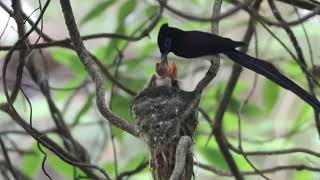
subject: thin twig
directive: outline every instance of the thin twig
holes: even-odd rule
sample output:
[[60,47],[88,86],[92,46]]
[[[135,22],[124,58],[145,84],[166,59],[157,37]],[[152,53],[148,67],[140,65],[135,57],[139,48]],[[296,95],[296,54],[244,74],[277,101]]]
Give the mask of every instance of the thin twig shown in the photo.
[[52,179],[49,173],[46,171],[45,166],[46,161],[47,157],[47,153],[42,149],[40,144],[38,140],[37,145],[37,146],[40,151],[43,155],[42,164],[42,170],[44,173],[48,178],[48,179],[52,180]]
[[[316,167],[313,167],[302,164],[298,164],[296,165],[287,165],[277,166],[263,169],[259,170],[263,173],[272,173],[285,170],[300,171],[304,170],[311,171],[315,172],[320,173],[320,168]],[[220,176],[233,176],[231,173],[221,170],[199,162],[194,162],[194,165],[199,167],[203,169],[211,172]],[[246,176],[252,175],[256,175],[258,174],[254,171],[242,171],[241,173]]]
[[15,180],[19,180],[20,179],[16,173],[15,172],[13,168],[13,166],[11,162],[10,158],[8,154],[8,152],[4,143],[1,136],[0,137],[0,144],[5,160],[8,166],[8,168]]
[[135,168],[131,170],[120,173],[116,179],[118,180],[122,180],[124,177],[128,177],[137,173],[141,171],[146,167],[147,167],[148,163],[149,162],[145,160],[143,161]]

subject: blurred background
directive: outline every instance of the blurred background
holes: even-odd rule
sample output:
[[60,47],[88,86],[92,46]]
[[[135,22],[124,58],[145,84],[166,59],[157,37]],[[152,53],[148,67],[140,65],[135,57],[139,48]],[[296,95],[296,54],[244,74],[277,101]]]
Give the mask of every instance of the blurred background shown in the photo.
[[[243,69],[227,110],[224,116],[223,128],[230,144],[238,149],[238,122],[241,117],[242,151],[271,151],[298,148],[310,150],[316,154],[298,151],[297,153],[284,152],[277,155],[266,153],[247,157],[260,170],[292,165],[303,165],[316,168],[312,170],[300,170],[296,168],[273,171],[264,175],[272,179],[319,179],[320,164],[318,163],[320,142],[315,126],[313,109],[303,101],[292,93],[283,89],[261,76],[257,76],[251,71]],[[40,49],[34,49],[30,55],[36,63],[40,77],[48,80],[50,92],[55,105],[60,112],[72,135],[86,150],[90,158],[90,162],[102,168],[112,177],[135,168],[148,161],[148,148],[144,142],[111,125],[100,115],[95,102],[95,87],[75,52],[65,47],[57,45]],[[100,37],[84,41],[87,49],[122,83],[135,93],[145,88],[155,71],[155,64],[161,59],[157,44],[157,34],[161,25],[167,22],[171,26],[187,30],[211,31],[211,23],[195,21],[185,18],[165,9],[159,21],[146,37],[130,40],[116,39]],[[72,0],[71,3],[81,36],[103,33],[115,33],[138,38],[159,10],[159,3],[154,0]],[[194,139],[194,160],[223,171],[228,171],[228,167],[213,137],[206,147],[207,140],[211,132],[211,124],[231,73],[233,62],[223,58],[218,74],[205,90],[200,103],[202,113],[198,114],[198,126]],[[35,140],[18,125],[7,113],[0,111],[0,134],[9,154],[15,169],[31,179],[47,179],[41,167],[44,155],[40,151]],[[249,45],[248,54],[271,62],[285,74],[306,89],[308,89],[306,78],[298,65],[282,45],[258,22],[255,26],[255,34]],[[58,136],[47,99],[25,68],[21,87],[32,104],[32,123],[34,128],[40,131],[61,145],[62,141]],[[317,69],[319,64],[320,20],[319,16],[314,16],[303,22],[291,27],[304,55],[309,70],[315,77],[319,77]],[[179,83],[182,89],[189,91],[193,90],[198,81],[204,76],[210,65],[206,58],[195,61],[180,58],[170,54],[169,61],[177,63]],[[59,1],[52,1],[43,16],[43,33],[54,40],[63,40],[69,37]],[[105,84],[107,100],[113,112],[128,121],[134,121],[130,112],[131,103],[134,97],[105,79]],[[241,10],[221,20],[219,34],[241,42],[247,29],[250,16],[246,11]],[[0,53],[1,65],[9,47],[18,40],[17,26],[15,21],[2,6],[0,10]],[[214,0],[170,0],[168,5],[188,15],[205,18],[211,17]],[[53,179],[73,179],[78,169],[63,161],[45,148],[48,156],[44,167]],[[289,21],[298,19],[312,12],[280,1],[275,1],[283,17]],[[32,21],[36,20],[40,12],[38,0],[21,1],[23,11]],[[9,89],[12,90],[16,77],[16,70],[19,63],[19,56],[16,50],[7,69],[7,81]],[[14,105],[20,115],[29,123],[30,107],[24,95],[19,93]],[[195,164],[194,169],[195,179],[234,179],[203,169]],[[295,55],[293,46],[286,32],[280,27],[266,25]],[[240,152],[232,152],[239,168],[243,171],[254,171]],[[151,179],[150,169],[145,167],[129,176],[124,176],[124,179]],[[267,2],[263,0],[258,14],[269,20],[276,21]],[[4,164],[5,160],[1,150],[0,157],[0,179],[13,178]],[[221,13],[226,12],[234,7],[234,3],[226,0],[222,4]],[[28,38],[30,44],[36,43],[39,35],[34,31]],[[1,4],[11,9],[11,0],[2,0]],[[0,102],[6,102],[6,98],[1,87]],[[246,176],[246,179],[263,179],[260,175]],[[25,23],[26,30],[30,29],[30,25]],[[42,37],[38,43],[45,43]],[[316,94],[320,89],[315,85]],[[41,0],[42,6],[46,1]],[[249,103],[244,104],[247,98]]]

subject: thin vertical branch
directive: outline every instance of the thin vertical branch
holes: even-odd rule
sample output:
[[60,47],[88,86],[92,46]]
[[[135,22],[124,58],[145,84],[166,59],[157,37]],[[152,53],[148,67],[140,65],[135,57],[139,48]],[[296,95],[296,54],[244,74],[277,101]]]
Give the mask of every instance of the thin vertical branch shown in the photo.
[[[112,142],[112,147],[114,158],[114,165],[115,177],[118,177],[118,160],[117,155],[116,146],[114,138],[114,136],[112,128],[112,124],[110,123],[108,123],[110,134],[111,144]],[[116,66],[114,76],[117,80],[119,72],[119,68],[122,63],[122,57],[123,59],[122,51],[121,53],[118,49],[119,53],[119,57],[115,59],[114,64],[115,62]],[[110,98],[109,105],[111,111],[112,109],[112,103],[113,97],[115,93],[115,87],[113,83],[111,86]]]
[[[233,91],[234,90],[239,78],[240,74],[242,70],[241,66],[237,64],[234,64],[233,67],[232,73],[229,80],[224,94],[223,97],[220,102],[214,118],[213,130],[213,134],[217,140],[218,145],[226,160],[232,173],[236,179],[243,179],[243,177],[239,171],[239,170],[232,156],[227,147],[227,145],[225,137],[223,133],[222,126],[223,117],[224,113],[226,110],[231,98]],[[248,45],[253,35],[255,23],[256,21],[251,17],[249,21],[249,25],[247,31],[245,35],[244,41],[247,46],[244,46],[239,50],[243,52],[247,51]],[[258,10],[260,6],[262,0],[258,0],[254,3],[253,7]]]
[[[238,168],[235,161],[232,156],[228,149],[227,145],[225,142],[225,137],[222,128],[222,118],[219,120],[215,120],[214,123],[214,135],[221,152],[228,165],[231,172],[237,180],[241,180],[244,178],[243,177]],[[219,17],[222,4],[222,0],[215,0],[213,7],[212,18]],[[208,72],[213,68],[216,74],[219,68],[220,62],[218,57],[213,57],[211,62],[212,64]],[[212,33],[217,34],[219,33],[219,22],[217,21],[213,21],[211,25],[211,27]],[[212,78],[216,75],[214,74],[213,74]]]
[[16,173],[15,173],[12,163],[8,154],[8,152],[4,143],[1,136],[0,137],[0,144],[5,160],[8,166],[8,168],[15,180],[19,180],[20,179]]
[[[25,63],[25,59],[27,54],[27,50],[25,49],[21,49],[19,52],[19,62],[16,73],[16,81],[13,88],[11,96],[11,101],[14,102],[18,94],[23,76],[22,76]],[[25,29],[22,15],[21,4],[20,0],[12,0],[13,16],[16,22],[18,30],[18,34],[20,39],[25,35]],[[28,46],[28,41],[27,36],[21,43],[20,45],[24,46],[24,47]]]

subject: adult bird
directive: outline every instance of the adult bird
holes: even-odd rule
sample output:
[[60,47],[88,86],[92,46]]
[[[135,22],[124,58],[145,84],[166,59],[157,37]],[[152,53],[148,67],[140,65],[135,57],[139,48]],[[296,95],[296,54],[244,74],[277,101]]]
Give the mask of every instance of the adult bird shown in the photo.
[[162,60],[166,59],[168,54],[171,52],[178,56],[186,58],[195,58],[203,56],[214,55],[221,53],[225,55],[236,63],[264,76],[282,87],[293,92],[303,100],[309,104],[318,112],[320,112],[320,102],[314,97],[301,87],[278,71],[276,67],[270,63],[250,56],[235,49],[240,46],[244,45],[244,43],[231,40],[231,39],[208,33],[199,31],[184,31],[173,27],[169,27],[168,24],[163,24],[160,29],[158,36],[158,44],[161,54],[161,58]]

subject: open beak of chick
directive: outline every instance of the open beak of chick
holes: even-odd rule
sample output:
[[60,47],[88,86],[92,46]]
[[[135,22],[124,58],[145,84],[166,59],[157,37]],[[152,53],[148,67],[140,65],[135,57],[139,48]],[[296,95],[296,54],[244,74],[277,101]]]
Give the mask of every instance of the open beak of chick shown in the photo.
[[171,64],[169,64],[167,59],[162,60],[159,64],[158,62],[156,65],[156,71],[159,76],[163,78],[167,78],[167,77],[171,79],[172,80],[176,80],[177,78],[177,68],[175,62],[174,62]]

